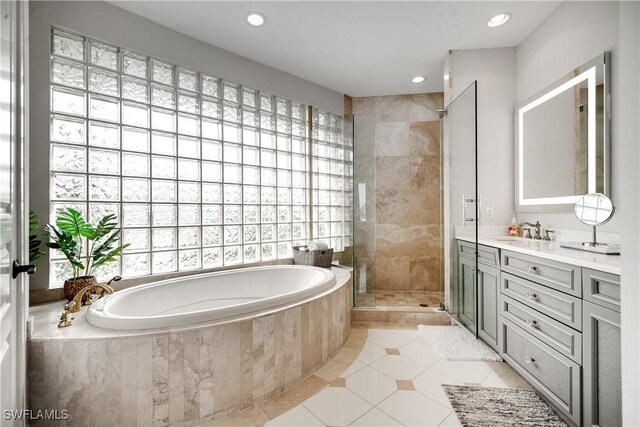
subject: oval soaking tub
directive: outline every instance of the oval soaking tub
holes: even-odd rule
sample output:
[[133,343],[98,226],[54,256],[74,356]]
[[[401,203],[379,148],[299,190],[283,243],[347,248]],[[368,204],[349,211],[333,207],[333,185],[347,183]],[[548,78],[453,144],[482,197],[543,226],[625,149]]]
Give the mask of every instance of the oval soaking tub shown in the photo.
[[295,265],[277,265],[211,273],[167,280],[134,287],[120,291],[99,300],[91,305],[87,313],[87,321],[94,326],[112,329],[146,329],[181,326],[227,318],[241,315],[294,302],[317,294],[333,286],[336,282],[335,275],[331,270],[315,267]]

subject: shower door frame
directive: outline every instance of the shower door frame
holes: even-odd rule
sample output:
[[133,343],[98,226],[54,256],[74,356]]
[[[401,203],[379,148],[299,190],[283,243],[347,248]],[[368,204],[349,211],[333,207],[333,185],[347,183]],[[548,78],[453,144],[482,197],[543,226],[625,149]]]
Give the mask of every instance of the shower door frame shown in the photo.
[[[478,241],[480,209],[478,177],[478,84],[477,79],[468,86],[452,101],[440,111],[441,124],[442,176],[444,185],[443,204],[443,247],[444,271],[443,275],[444,295],[444,309],[457,321],[473,333],[478,338],[479,305],[478,298]],[[451,218],[452,204],[450,190],[451,181],[449,172],[450,166],[449,160],[450,150],[449,139],[445,129],[447,114],[456,101],[466,94],[473,86],[473,106],[474,118],[473,137],[473,165],[474,171],[473,176],[474,182],[473,189],[474,193],[472,198],[467,199],[468,195],[464,194],[462,204],[471,203],[475,206],[473,217],[468,221],[473,223],[474,240],[473,273],[473,324],[469,325],[459,316],[459,308],[462,304],[458,290],[458,265],[457,244],[455,232],[456,221]],[[453,197],[453,203],[458,203],[459,197]],[[466,216],[463,220],[463,226],[466,226],[467,219]],[[461,212],[466,213],[464,206]]]

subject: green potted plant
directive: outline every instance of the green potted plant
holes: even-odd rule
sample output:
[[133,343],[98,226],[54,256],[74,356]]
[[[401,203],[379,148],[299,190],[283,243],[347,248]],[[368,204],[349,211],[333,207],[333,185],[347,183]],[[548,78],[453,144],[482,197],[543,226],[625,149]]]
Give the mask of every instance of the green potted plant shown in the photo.
[[46,254],[40,250],[41,244],[42,242],[35,233],[40,223],[39,219],[35,211],[31,210],[29,212],[29,262],[32,263]]
[[[118,240],[121,230],[117,226],[117,218],[115,214],[104,215],[95,226],[88,223],[79,212],[69,207],[57,215],[56,226],[47,225],[46,230],[50,240],[46,245],[50,248],[59,250],[64,254],[71,265],[74,276],[66,280],[64,284],[64,295],[70,302],[77,292],[85,286],[97,283],[94,273],[96,269],[108,263],[116,261],[128,244],[117,246]],[[85,238],[89,249],[86,258],[83,253],[83,242]]]

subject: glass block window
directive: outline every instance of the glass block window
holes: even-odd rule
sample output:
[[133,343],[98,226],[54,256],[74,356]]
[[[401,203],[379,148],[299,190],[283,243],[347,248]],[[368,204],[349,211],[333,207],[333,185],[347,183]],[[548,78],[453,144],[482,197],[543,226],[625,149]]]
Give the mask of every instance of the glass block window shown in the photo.
[[[50,117],[51,222],[62,207],[74,207],[94,221],[108,213],[117,214],[123,230],[122,240],[130,245],[119,263],[110,265],[98,274],[103,279],[119,274],[126,278],[292,257],[292,245],[302,244],[310,238],[308,187],[308,127],[306,106],[154,58],[74,34],[53,29],[51,34]],[[345,149],[336,149],[330,153],[318,171],[323,186],[328,178],[328,187],[319,191],[323,220],[314,225],[332,241],[338,241],[344,215],[339,203],[346,195],[344,176]],[[69,275],[61,255],[52,252],[50,286],[60,286]],[[340,146],[337,116],[330,116],[333,120],[328,125],[331,147]]]
[[326,243],[336,251],[341,251],[347,246],[352,246],[352,213],[353,153],[352,135],[345,135],[343,117],[318,110],[314,108],[312,112],[312,233],[315,239]]

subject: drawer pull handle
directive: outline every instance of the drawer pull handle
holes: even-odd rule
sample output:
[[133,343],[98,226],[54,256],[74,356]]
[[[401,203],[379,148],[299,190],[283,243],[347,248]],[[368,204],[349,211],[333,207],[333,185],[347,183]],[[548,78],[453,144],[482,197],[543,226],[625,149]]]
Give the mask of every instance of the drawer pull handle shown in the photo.
[[536,266],[529,266],[528,269],[529,272],[532,273],[537,273],[538,269],[538,267]]
[[529,293],[531,294],[527,294],[527,297],[532,300],[536,301],[538,297],[537,294],[533,293]]
[[537,321],[535,320],[531,320],[529,323],[530,326],[537,329],[539,326]]
[[525,359],[525,363],[528,364],[530,364],[535,363],[535,359],[531,357],[527,356]]

